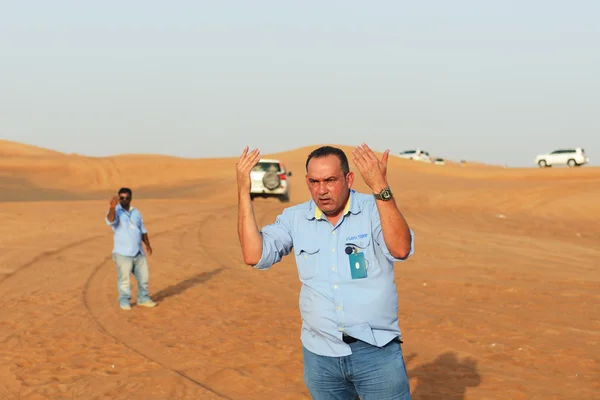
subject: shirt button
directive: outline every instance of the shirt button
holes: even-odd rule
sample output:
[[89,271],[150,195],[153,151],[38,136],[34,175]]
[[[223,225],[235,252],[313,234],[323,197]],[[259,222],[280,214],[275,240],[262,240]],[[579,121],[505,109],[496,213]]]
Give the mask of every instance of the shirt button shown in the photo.
[[331,234],[334,234],[335,236],[336,232],[335,230],[331,232],[333,233]]
[[338,288],[338,285],[335,285],[333,286],[335,290],[336,289]]
[[336,270],[335,266],[333,266],[332,269],[334,272]]
[[335,248],[332,248],[332,252],[335,252]]
[[345,329],[343,327],[339,327],[338,329],[339,331],[343,331]]
[[342,308],[343,307],[339,306],[338,305],[337,310],[341,310]]

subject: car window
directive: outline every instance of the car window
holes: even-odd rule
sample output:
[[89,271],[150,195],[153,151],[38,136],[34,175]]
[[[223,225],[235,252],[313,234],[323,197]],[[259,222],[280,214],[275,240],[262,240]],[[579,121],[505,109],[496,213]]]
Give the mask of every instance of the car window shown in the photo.
[[399,154],[412,154],[416,153],[416,150],[410,150],[402,152]]
[[279,172],[279,165],[278,163],[270,162],[259,162],[252,170],[252,171],[257,172]]

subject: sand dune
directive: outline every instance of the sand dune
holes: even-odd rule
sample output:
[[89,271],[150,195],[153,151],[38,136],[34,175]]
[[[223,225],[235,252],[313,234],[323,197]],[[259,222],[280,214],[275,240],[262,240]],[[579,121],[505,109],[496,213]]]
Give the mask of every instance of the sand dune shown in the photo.
[[[294,261],[288,258],[268,272],[255,271],[242,264],[236,233],[235,159],[185,159],[172,157],[128,155],[98,158],[66,154],[10,142],[0,142],[0,197],[2,208],[0,267],[0,399],[298,399],[309,398],[303,382],[299,336],[298,283]],[[390,182],[405,215],[416,234],[416,254],[410,261],[396,265],[405,356],[414,399],[593,399],[600,391],[600,175],[600,168],[513,169],[471,164],[428,165],[392,157],[389,166]],[[152,293],[159,307],[121,312],[116,301],[115,271],[110,256],[112,237],[103,220],[109,197],[121,186],[132,186],[135,204],[143,212],[155,252],[150,259]],[[293,173],[291,204],[310,198],[303,182],[305,157],[312,147],[267,156],[280,157]],[[274,200],[256,199],[255,208],[260,224],[270,223],[286,205]],[[360,177],[355,188],[367,190]]]

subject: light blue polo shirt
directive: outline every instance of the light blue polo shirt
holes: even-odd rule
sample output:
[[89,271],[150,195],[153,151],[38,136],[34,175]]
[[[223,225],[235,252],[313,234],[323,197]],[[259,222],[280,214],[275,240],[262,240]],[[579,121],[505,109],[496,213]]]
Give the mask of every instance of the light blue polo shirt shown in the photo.
[[[398,299],[394,276],[394,262],[404,260],[395,258],[389,252],[384,241],[378,210],[373,196],[352,191],[342,217],[334,227],[312,200],[286,209],[276,218],[275,222],[262,228],[263,247],[262,256],[255,269],[268,269],[293,250],[295,255],[299,278],[302,283],[299,302],[302,321],[301,341],[308,351],[325,356],[346,356],[351,354],[351,347],[342,341],[342,332],[375,346],[383,346],[396,337],[401,337],[398,321]],[[344,251],[348,245],[358,248],[363,252],[368,265],[366,278],[355,279],[351,277],[349,256]],[[408,258],[414,253],[414,235],[411,229],[411,246]]]
[[111,226],[114,234],[114,243],[113,252],[125,256],[135,257],[140,252],[144,253],[142,243],[142,235],[147,233],[141,214],[135,207],[131,206],[129,211],[125,211],[120,204],[115,207],[115,219],[111,224],[106,215],[105,220],[107,225]]

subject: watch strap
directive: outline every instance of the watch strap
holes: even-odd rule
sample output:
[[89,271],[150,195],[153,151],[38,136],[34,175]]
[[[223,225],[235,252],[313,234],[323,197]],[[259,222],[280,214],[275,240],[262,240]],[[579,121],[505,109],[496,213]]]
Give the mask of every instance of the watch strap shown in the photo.
[[390,187],[387,187],[383,189],[378,193],[374,193],[374,197],[379,200],[385,201],[389,201],[393,196]]

